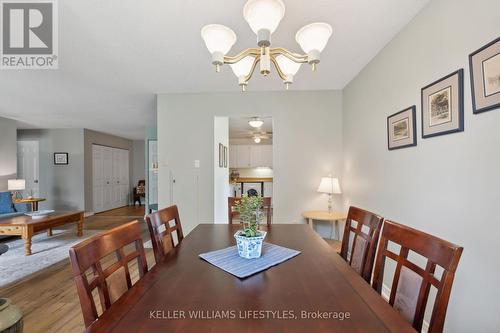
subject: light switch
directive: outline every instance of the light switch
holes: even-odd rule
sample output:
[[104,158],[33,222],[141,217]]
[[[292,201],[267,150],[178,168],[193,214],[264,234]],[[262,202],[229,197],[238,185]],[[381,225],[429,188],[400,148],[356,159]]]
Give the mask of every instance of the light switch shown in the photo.
[[196,168],[200,168],[200,160],[195,160],[194,163],[194,167]]

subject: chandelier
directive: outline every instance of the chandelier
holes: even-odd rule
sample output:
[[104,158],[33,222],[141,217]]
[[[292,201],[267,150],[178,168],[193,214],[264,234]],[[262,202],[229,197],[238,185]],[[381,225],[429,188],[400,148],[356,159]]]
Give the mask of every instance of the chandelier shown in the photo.
[[271,47],[271,36],[279,24],[285,13],[285,6],[281,0],[247,0],[243,10],[243,16],[257,36],[257,43],[258,47],[246,49],[234,56],[226,55],[235,43],[237,38],[233,30],[223,25],[217,24],[212,24],[204,26],[201,31],[201,35],[209,51],[212,55],[212,62],[217,73],[223,64],[229,64],[237,78],[240,88],[244,91],[258,64],[262,75],[267,76],[271,71],[271,64],[273,64],[279,76],[285,85],[287,90],[293,82],[293,78],[300,68],[301,64],[306,63],[312,65],[312,70],[316,71],[316,66],[320,61],[320,54],[325,47],[332,33],[332,27],[326,23],[312,23],[301,28],[296,34],[295,39],[306,54],[299,54],[280,47]]

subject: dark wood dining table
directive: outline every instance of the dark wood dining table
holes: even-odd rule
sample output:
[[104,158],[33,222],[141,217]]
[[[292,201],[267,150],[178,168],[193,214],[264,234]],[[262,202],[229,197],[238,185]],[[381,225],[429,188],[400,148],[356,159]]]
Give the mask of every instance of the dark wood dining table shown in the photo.
[[234,225],[200,224],[172,251],[160,263],[156,265],[94,323],[87,328],[86,332],[271,332],[399,332],[415,332],[411,325],[378,294],[317,234],[306,225],[292,224],[275,224],[265,228],[268,232],[264,241],[302,251],[301,254],[283,263],[244,279],[240,279],[198,258],[198,254],[227,247],[236,244],[233,235],[240,226]]

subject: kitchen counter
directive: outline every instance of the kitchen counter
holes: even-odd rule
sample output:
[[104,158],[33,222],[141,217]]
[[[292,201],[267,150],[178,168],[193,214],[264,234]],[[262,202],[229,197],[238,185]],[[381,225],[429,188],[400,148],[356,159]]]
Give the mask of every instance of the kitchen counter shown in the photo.
[[265,178],[249,177],[245,178],[243,177],[237,179],[236,183],[252,183],[269,182],[273,182],[273,178]]

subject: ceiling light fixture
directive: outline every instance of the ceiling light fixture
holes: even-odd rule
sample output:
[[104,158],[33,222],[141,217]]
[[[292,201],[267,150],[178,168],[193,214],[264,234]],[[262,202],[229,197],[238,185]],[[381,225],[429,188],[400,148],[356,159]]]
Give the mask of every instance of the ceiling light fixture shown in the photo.
[[265,122],[257,117],[255,117],[248,121],[248,124],[252,127],[256,128],[260,128],[263,124]]
[[260,143],[261,142],[261,138],[259,136],[255,136],[254,138],[254,142],[256,143]]
[[332,33],[332,27],[326,23],[313,23],[305,26],[298,31],[295,38],[305,54],[298,54],[281,47],[271,48],[271,35],[278,26],[285,13],[285,6],[281,0],[247,0],[243,10],[243,16],[257,36],[257,42],[258,48],[249,48],[234,56],[225,56],[229,51],[236,41],[236,35],[230,28],[217,24],[211,24],[202,28],[201,34],[209,51],[212,55],[212,62],[218,73],[222,64],[229,64],[237,77],[240,88],[244,91],[258,64],[260,65],[260,73],[266,77],[271,71],[271,62],[274,66],[278,74],[283,81],[287,89],[293,82],[293,77],[298,71],[302,63],[311,64],[313,72],[320,61],[320,54],[325,47]]

